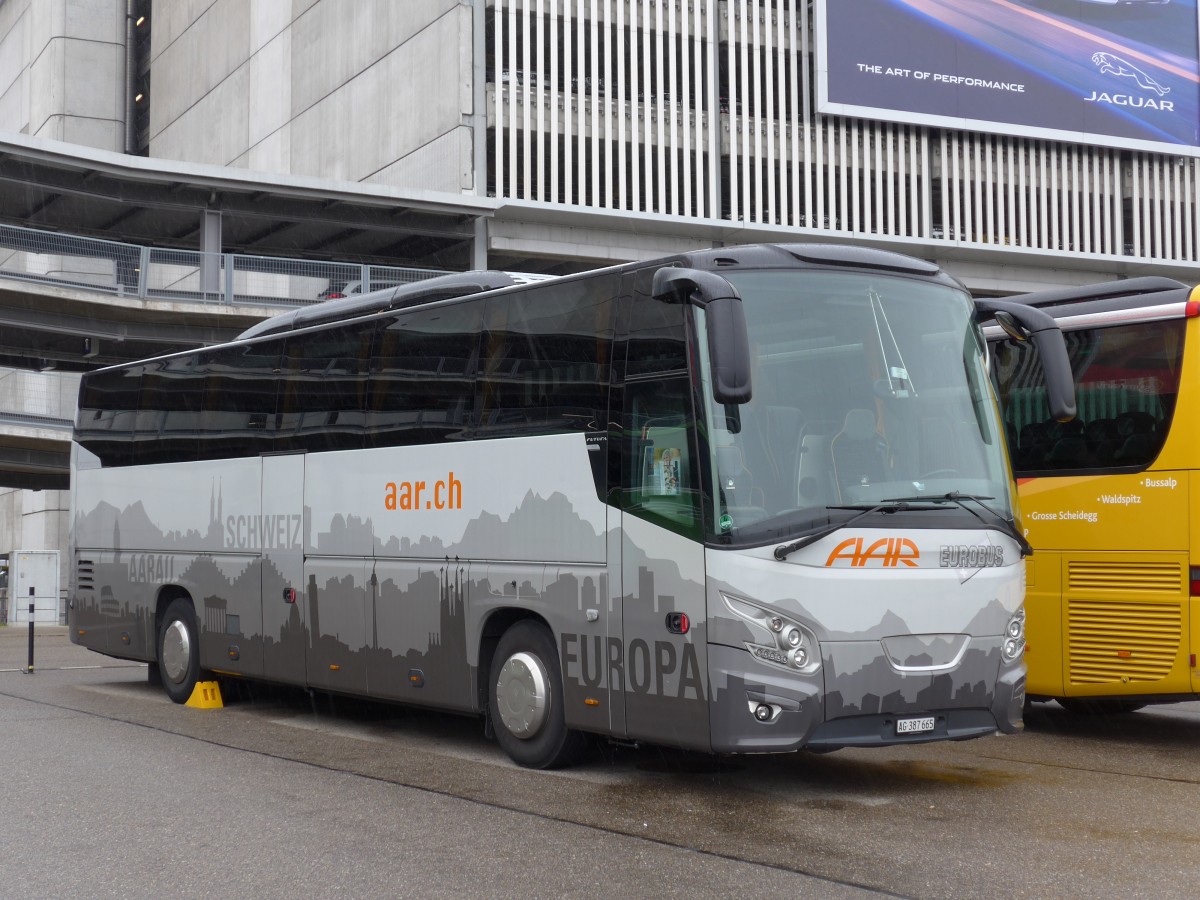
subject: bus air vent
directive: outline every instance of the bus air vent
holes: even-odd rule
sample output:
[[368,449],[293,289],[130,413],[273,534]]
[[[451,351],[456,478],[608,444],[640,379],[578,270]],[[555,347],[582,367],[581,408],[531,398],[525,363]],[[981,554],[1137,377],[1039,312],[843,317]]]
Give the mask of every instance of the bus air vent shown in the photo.
[[1070,600],[1068,607],[1068,653],[1069,683],[1075,684],[1145,683],[1163,680],[1171,671],[1177,658],[1182,632],[1181,606],[1173,603],[1093,600]]
[[85,591],[90,591],[94,589],[94,565],[92,561],[80,559],[77,563],[76,578],[76,583],[78,590]]
[[1164,562],[1112,563],[1096,561],[1070,561],[1068,565],[1068,591],[1117,592],[1127,596],[1130,592],[1143,593],[1185,595],[1184,572],[1180,564],[1168,561]]

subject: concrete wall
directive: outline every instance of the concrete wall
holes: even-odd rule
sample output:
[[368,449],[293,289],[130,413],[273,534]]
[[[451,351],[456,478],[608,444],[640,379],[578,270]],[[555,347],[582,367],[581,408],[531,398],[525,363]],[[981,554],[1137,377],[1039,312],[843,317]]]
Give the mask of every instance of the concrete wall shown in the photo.
[[[69,534],[69,491],[26,491],[0,488],[0,557],[6,557],[10,563],[19,551],[57,550],[59,554],[59,571],[60,613],[66,611],[62,601],[68,586],[69,566],[68,544]],[[10,595],[9,622],[15,619],[13,603],[18,599]]]
[[455,0],[256,0],[180,0],[155,6],[152,25],[150,153],[156,157],[334,179],[408,185],[433,190],[459,192],[473,190],[471,129],[462,123],[472,108],[472,7]]
[[0,5],[0,129],[115,151],[124,150],[125,94],[125,0],[8,0]]
[[[111,151],[125,150],[125,0],[6,0],[0,3],[0,130],[53,139]],[[10,557],[18,551],[59,550],[61,590],[67,587],[68,491],[34,491],[0,488],[0,556]],[[0,410],[73,419],[79,377],[50,375],[0,369]]]
[[[68,585],[69,491],[36,491],[0,488],[0,557],[12,558],[17,552],[55,550],[59,552],[59,591],[65,591]],[[74,419],[80,377],[73,373],[42,373],[0,368],[0,409],[9,412],[68,419]],[[63,437],[62,433],[26,428],[21,432],[32,438],[51,440]]]
[[17,413],[72,420],[75,416],[80,378],[79,373],[57,372],[38,372],[0,367],[0,410],[9,413]]

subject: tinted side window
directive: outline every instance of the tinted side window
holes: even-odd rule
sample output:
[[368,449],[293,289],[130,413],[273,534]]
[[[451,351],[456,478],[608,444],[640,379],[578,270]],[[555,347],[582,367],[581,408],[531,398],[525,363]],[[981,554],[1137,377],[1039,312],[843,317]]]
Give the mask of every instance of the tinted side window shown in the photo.
[[134,463],[141,464],[175,461],[188,461],[197,459],[204,388],[204,375],[196,366],[196,357],[189,355],[148,362],[144,368],[140,406],[135,425],[134,445]]
[[275,449],[285,451],[323,451],[357,449],[364,446],[372,327],[370,323],[328,328],[290,336],[285,340],[280,365],[281,384]]
[[204,395],[201,413],[201,439],[196,456],[201,459],[254,456],[273,450],[276,425],[276,402],[280,342],[267,341],[254,344],[237,345],[200,353],[196,372],[204,374]]
[[1014,468],[1019,474],[1087,469],[1128,469],[1148,466],[1157,457],[1166,439],[1175,408],[1186,324],[1183,319],[1065,332],[1065,337],[1075,379],[1078,416],[1070,423],[1057,423],[1049,415],[1039,358],[1029,345],[1006,340],[992,345],[992,370],[1003,411]]
[[629,320],[629,345],[627,361],[627,378],[669,372],[682,372],[687,370],[687,339],[685,325],[685,304],[669,303],[653,299],[650,294],[654,270],[643,270],[632,274],[633,286]]
[[696,430],[689,378],[685,375],[628,382],[624,389],[625,407],[621,420],[620,449],[622,460],[623,507],[627,512],[696,539],[703,537],[703,510],[701,461],[696,446]]
[[439,442],[465,438],[472,422],[475,388],[475,374],[482,304],[469,301],[415,310],[377,321],[378,334],[371,361],[366,425],[368,446],[388,446]]
[[480,364],[480,419],[475,436],[482,438],[601,430],[605,428],[614,323],[619,280],[615,275],[559,284],[553,282],[537,288],[498,296],[487,301]]
[[653,269],[632,273],[627,322],[625,381],[617,395],[621,410],[615,410],[610,442],[616,451],[614,464],[619,473],[621,494],[619,502],[624,511],[695,539],[703,538],[708,478],[702,461],[704,451],[696,424],[692,377],[688,369],[687,305],[663,302],[650,297]]
[[98,457],[102,466],[124,466],[133,464],[133,442],[134,424],[138,408],[142,367],[134,367],[94,372],[84,376],[81,385],[74,437],[79,444]]

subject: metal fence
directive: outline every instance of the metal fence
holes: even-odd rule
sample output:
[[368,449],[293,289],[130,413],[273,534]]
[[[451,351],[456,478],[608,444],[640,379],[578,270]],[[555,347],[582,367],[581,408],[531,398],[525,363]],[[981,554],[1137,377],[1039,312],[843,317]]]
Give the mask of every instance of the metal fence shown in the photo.
[[410,283],[448,273],[444,270],[357,264],[235,254],[220,254],[152,247],[0,224],[0,277],[75,287],[119,296],[238,305],[295,306]]

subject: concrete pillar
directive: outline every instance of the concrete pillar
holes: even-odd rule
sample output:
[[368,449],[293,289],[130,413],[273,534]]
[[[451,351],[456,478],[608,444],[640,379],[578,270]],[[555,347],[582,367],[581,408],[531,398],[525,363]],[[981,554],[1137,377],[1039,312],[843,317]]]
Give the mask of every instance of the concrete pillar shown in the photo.
[[200,233],[200,249],[202,253],[200,271],[200,290],[206,300],[219,300],[221,292],[220,264],[222,249],[222,215],[220,210],[206,209],[202,212],[203,218]]
[[474,226],[474,235],[472,243],[472,261],[471,268],[475,270],[486,270],[488,266],[488,229],[487,224],[488,220],[481,216],[475,219]]

